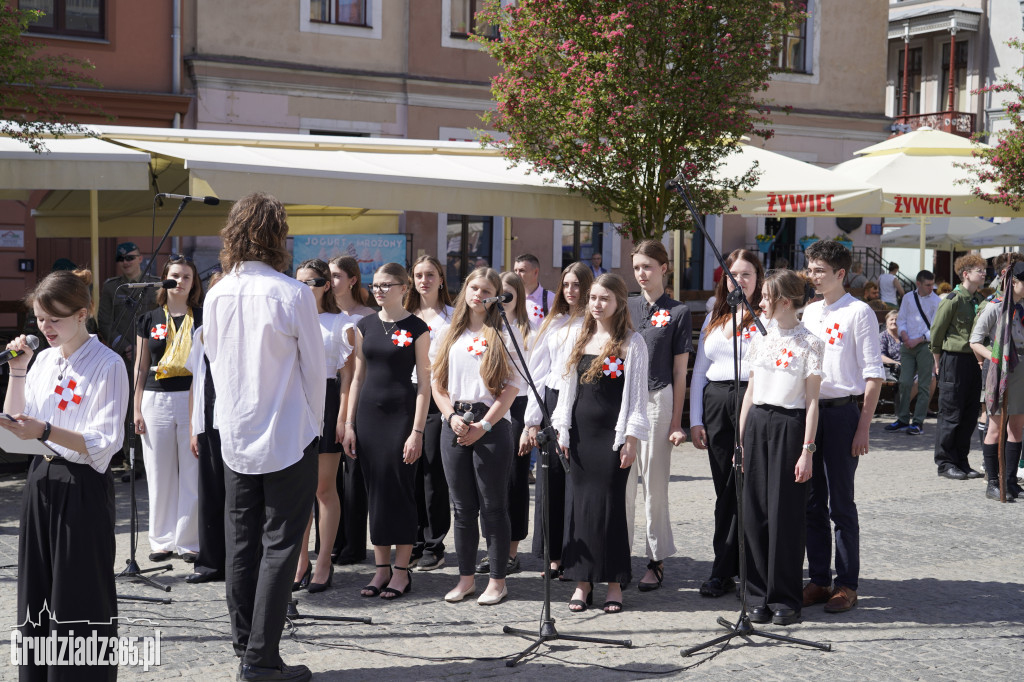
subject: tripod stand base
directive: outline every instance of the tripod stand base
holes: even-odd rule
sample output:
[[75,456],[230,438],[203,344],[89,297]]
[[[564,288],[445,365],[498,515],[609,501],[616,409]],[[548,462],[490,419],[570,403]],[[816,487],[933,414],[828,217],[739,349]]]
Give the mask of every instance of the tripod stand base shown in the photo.
[[303,615],[298,612],[297,607],[297,600],[291,600],[288,605],[285,619],[289,621],[306,619],[333,622],[356,622],[366,624],[372,624],[372,619],[368,617],[323,616],[319,615]]
[[819,649],[823,651],[831,651],[831,644],[815,642],[757,630],[751,623],[745,612],[735,624],[721,617],[717,618],[717,623],[730,631],[730,632],[696,646],[681,651],[681,656],[686,657],[712,646],[723,642],[727,642],[736,637],[744,637],[751,644],[750,637],[761,637]]
[[506,667],[515,667],[521,660],[544,644],[553,640],[562,640],[621,646],[628,648],[632,647],[632,640],[616,640],[585,636],[559,634],[555,628],[553,619],[542,622],[539,633],[508,626],[503,626],[503,633],[519,636],[536,637],[535,641],[513,658],[506,662]]
[[[171,571],[172,568],[170,564],[146,569],[141,569],[136,561],[130,558],[126,562],[126,567],[119,573],[115,575],[115,579],[127,578],[136,580],[156,589],[160,589],[166,592],[170,592],[172,587],[160,584],[145,575],[146,573]],[[153,601],[162,601],[158,599]]]

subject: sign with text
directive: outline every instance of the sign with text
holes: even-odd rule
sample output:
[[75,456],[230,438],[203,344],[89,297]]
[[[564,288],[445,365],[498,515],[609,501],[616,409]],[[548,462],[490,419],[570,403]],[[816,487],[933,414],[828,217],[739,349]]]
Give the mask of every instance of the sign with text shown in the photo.
[[327,262],[338,256],[349,256],[356,259],[359,264],[362,282],[367,283],[372,281],[374,271],[385,263],[394,261],[406,267],[407,245],[407,234],[345,234],[343,235],[297,235],[293,237],[293,272],[299,263],[309,259],[318,258]]

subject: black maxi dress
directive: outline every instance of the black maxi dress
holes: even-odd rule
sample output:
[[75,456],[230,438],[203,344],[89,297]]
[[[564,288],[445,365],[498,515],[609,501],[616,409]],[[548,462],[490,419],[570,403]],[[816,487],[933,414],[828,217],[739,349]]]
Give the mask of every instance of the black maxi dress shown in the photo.
[[417,389],[410,379],[416,364],[415,342],[422,334],[430,332],[427,324],[413,314],[395,323],[383,323],[378,315],[370,315],[361,319],[356,325],[362,336],[362,349],[365,360],[365,375],[359,391],[356,410],[356,453],[361,465],[368,497],[370,542],[376,546],[411,545],[416,542],[418,519],[416,500],[416,467],[403,463],[404,443],[412,431]]
[[564,574],[569,580],[625,584],[631,581],[630,559],[625,504],[625,492],[629,470],[620,468],[620,449],[613,449],[616,422],[620,409],[625,383],[624,372],[614,378],[603,374],[594,384],[581,383],[580,379],[596,356],[584,355],[577,367],[577,390],[569,433],[571,463],[566,494],[566,534],[562,557]]

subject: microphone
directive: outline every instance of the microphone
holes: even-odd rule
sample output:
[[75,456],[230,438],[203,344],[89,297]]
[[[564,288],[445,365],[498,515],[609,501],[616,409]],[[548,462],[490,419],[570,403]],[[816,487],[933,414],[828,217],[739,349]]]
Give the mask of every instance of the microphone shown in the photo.
[[482,302],[485,306],[495,302],[508,303],[513,299],[513,294],[510,292],[506,292],[498,296],[486,298]]
[[[468,425],[469,425],[475,422],[475,416],[472,411],[467,410],[463,415],[460,415],[463,421]],[[456,434],[452,440],[452,446],[459,446],[458,439],[459,436]]]
[[164,281],[128,283],[120,286],[130,289],[159,288],[166,289],[173,289],[178,286],[178,282],[173,279],[162,280]]
[[173,199],[179,199],[187,202],[194,201],[203,203],[207,205],[215,206],[220,203],[220,198],[209,196],[204,197],[200,196],[183,195],[167,193],[159,193],[155,196]]
[[[0,354],[0,365],[6,364],[11,360],[24,354],[24,351],[7,350]],[[26,345],[33,351],[38,348],[39,342],[38,336],[33,335],[28,335],[26,338]]]

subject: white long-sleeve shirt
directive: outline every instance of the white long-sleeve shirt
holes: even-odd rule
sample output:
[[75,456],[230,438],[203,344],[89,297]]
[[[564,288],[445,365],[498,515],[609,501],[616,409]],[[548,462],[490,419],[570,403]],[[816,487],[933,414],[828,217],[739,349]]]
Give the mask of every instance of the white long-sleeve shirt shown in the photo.
[[83,435],[87,450],[84,454],[52,442],[46,444],[68,461],[88,465],[101,473],[106,473],[113,455],[121,449],[124,436],[124,425],[128,403],[128,376],[123,360],[93,335],[64,362],[58,347],[40,351],[26,377],[24,414]]
[[873,310],[866,304],[847,293],[830,306],[826,306],[823,301],[812,302],[804,310],[802,324],[824,342],[823,378],[819,397],[824,400],[864,394],[867,379],[884,379],[885,375],[882,365],[877,319]]
[[205,345],[216,390],[215,425],[220,431],[224,464],[241,474],[263,474],[279,471],[299,461],[310,442],[321,434],[325,400],[326,358],[315,301],[309,287],[261,262],[249,261],[236,266],[208,294],[204,308]]
[[899,335],[905,331],[910,339],[925,337],[926,341],[931,341],[930,332],[930,325],[934,320],[941,298],[933,292],[927,296],[919,298],[921,306],[928,318],[927,323],[922,317],[915,300],[918,292],[914,291],[905,295],[902,300],[897,317],[897,330]]
[[[648,391],[648,354],[646,342],[640,334],[632,331],[625,346],[624,388],[619,412],[616,420],[614,450],[625,444],[627,436],[634,436],[641,442],[649,438],[650,424],[647,413]],[[578,384],[577,378],[574,373],[560,386],[557,406],[552,417],[552,425],[557,431],[560,445],[568,446],[573,406],[575,402]],[[568,362],[581,328],[576,326],[572,331],[557,361],[563,368]]]
[[[568,316],[563,314],[550,321],[542,336],[535,339],[529,358],[530,373],[543,400],[545,386],[558,390],[564,380],[565,366],[557,366],[557,360],[569,336],[582,327],[582,318],[576,318],[570,325]],[[542,419],[542,410],[533,393],[527,387],[528,399],[524,420],[526,426],[540,426]]]
[[197,436],[204,432],[206,362],[205,349],[203,339],[203,328],[201,325],[194,333],[190,352],[184,367],[192,373],[193,379],[191,386],[192,398],[192,407],[190,415],[190,435]]
[[[734,377],[732,322],[727,320],[724,327],[718,327],[709,334],[706,330],[711,319],[710,315],[705,317],[699,337],[691,379],[690,396],[690,426],[703,426],[703,393],[708,381],[732,381]],[[755,325],[738,329],[738,349],[741,357],[739,377],[741,381],[747,381],[749,376],[749,367],[746,362],[746,354],[753,335],[760,335]]]

